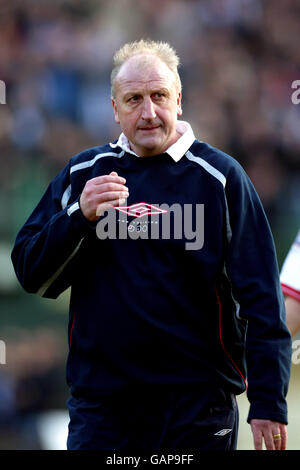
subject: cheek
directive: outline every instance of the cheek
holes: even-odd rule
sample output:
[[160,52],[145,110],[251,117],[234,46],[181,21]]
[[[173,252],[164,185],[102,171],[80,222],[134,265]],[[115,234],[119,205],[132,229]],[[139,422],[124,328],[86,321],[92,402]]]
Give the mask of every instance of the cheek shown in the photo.
[[171,109],[165,110],[162,117],[166,125],[170,128],[175,128],[176,126],[178,113],[177,115],[177,107],[172,107]]
[[131,135],[135,133],[135,131],[137,124],[138,118],[132,113],[126,113],[122,116],[122,120],[121,124],[123,129],[126,130],[127,133]]

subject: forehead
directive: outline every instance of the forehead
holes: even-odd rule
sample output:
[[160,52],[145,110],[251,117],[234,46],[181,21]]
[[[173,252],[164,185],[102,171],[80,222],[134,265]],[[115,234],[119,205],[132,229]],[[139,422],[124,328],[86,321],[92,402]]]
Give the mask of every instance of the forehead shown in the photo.
[[166,88],[170,89],[175,86],[175,78],[173,73],[162,60],[152,54],[142,54],[131,57],[123,64],[116,78],[115,82],[116,88],[123,92],[136,89],[136,90],[140,90],[152,88]]

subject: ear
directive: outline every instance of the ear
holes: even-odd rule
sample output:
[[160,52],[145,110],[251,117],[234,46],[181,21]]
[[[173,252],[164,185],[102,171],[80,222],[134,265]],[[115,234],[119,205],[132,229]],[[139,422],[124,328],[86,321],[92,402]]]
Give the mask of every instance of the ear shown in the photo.
[[114,112],[115,123],[120,124],[120,120],[119,119],[117,107],[115,99],[111,98],[113,99],[111,99]]
[[182,98],[181,92],[179,92],[177,96],[177,116],[181,116],[182,114],[181,100]]

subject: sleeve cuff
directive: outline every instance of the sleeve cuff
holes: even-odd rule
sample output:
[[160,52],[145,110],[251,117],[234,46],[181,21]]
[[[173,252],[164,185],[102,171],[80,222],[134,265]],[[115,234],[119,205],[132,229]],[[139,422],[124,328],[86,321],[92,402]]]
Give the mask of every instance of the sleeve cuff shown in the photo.
[[255,419],[261,419],[270,420],[278,422],[285,424],[288,424],[287,411],[288,410],[273,409],[269,409],[271,408],[267,405],[260,403],[254,403],[250,405],[249,415],[248,413],[248,415],[247,422],[250,423],[250,420]]
[[82,235],[83,235],[90,231],[95,231],[99,220],[97,220],[94,222],[90,222],[83,214],[81,210],[79,202],[79,197],[78,199],[67,207],[67,215],[71,218],[72,222],[77,229],[80,233]]

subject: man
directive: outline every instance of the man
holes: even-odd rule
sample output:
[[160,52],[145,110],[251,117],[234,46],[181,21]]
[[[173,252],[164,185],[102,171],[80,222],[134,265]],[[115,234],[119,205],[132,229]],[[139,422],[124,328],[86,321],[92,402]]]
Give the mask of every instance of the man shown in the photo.
[[287,325],[292,336],[293,336],[300,331],[300,230],[285,259],[281,270],[280,277],[282,289],[286,297],[285,301]]
[[125,46],[115,54],[111,80],[114,117],[123,130],[117,142],[84,151],[73,157],[51,184],[35,210],[17,236],[12,258],[19,280],[27,291],[54,298],[71,285],[67,379],[70,388],[68,449],[158,450],[163,448],[236,449],[238,414],[235,396],[247,390],[251,406],[248,418],[253,432],[255,449],[261,449],[264,441],[267,449],[285,449],[287,416],[286,396],[290,372],[291,338],[285,324],[285,311],[272,237],[261,203],[246,174],[234,159],[205,143],[196,140],[190,124],[177,120],[181,113],[181,84],[177,69],[179,60],[175,52],[168,44],[142,40]]

